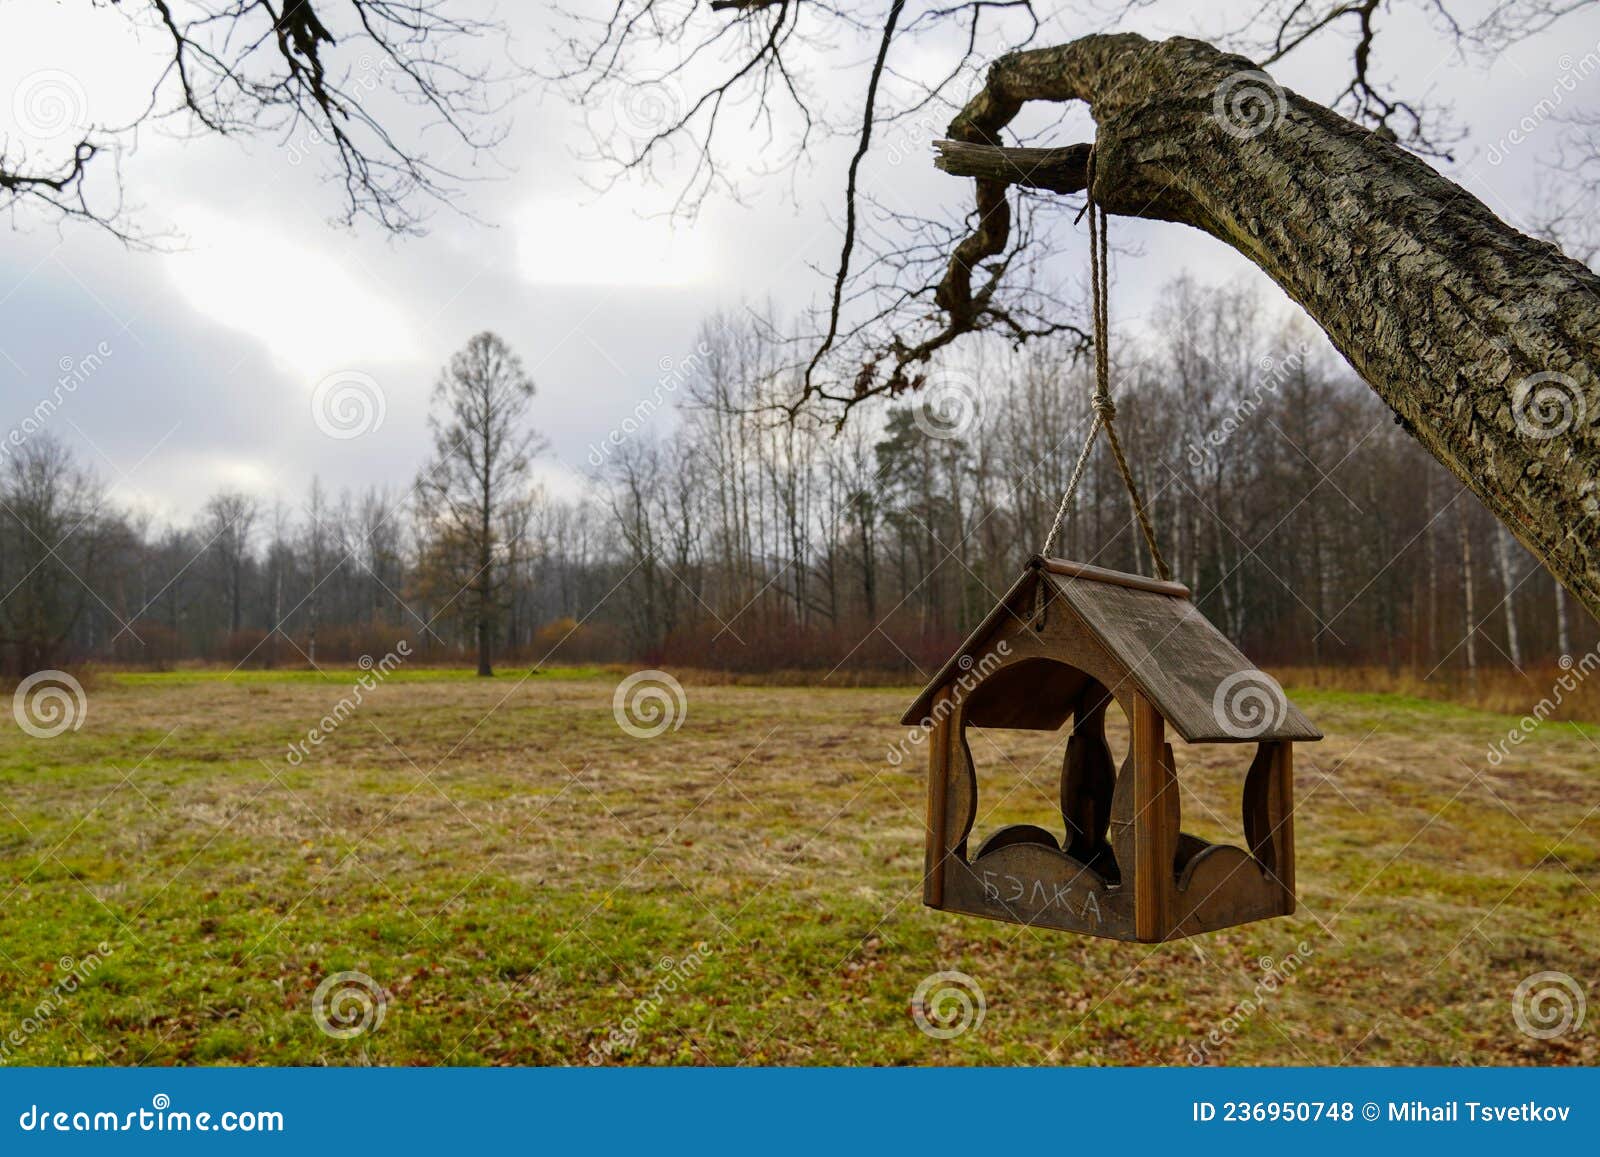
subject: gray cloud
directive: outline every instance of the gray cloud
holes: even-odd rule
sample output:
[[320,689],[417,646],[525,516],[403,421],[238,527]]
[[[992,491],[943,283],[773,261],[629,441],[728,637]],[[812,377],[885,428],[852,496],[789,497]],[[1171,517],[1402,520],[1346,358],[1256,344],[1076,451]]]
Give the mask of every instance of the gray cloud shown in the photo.
[[[426,453],[426,401],[438,365],[474,331],[494,328],[521,353],[541,389],[532,414],[552,442],[546,472],[584,470],[588,446],[617,424],[658,377],[660,361],[690,352],[699,320],[717,308],[766,299],[791,312],[815,299],[823,284],[808,266],[832,261],[843,154],[830,150],[793,185],[758,185],[752,206],[712,205],[695,227],[635,223],[635,212],[663,208],[663,191],[631,185],[597,199],[571,153],[582,139],[582,119],[546,91],[518,103],[516,126],[500,154],[511,171],[469,186],[462,201],[486,226],[441,212],[427,238],[399,241],[326,226],[334,194],[319,183],[311,163],[270,142],[148,140],[127,165],[128,187],[152,224],[205,222],[249,234],[267,255],[297,254],[341,272],[293,301],[249,265],[197,278],[178,272],[206,256],[133,253],[80,225],[60,234],[20,218],[0,256],[0,414],[9,426],[52,389],[62,363],[107,344],[112,352],[49,422],[118,488],[118,497],[186,518],[221,484],[299,497],[314,472],[334,489],[380,481],[404,485]],[[1515,223],[1530,207],[1536,158],[1554,145],[1559,125],[1543,124],[1504,164],[1485,164],[1481,152],[1524,118],[1562,74],[1562,56],[1600,44],[1600,17],[1584,16],[1509,53],[1488,72],[1417,32],[1412,57],[1403,61],[1436,96],[1453,100],[1475,136],[1453,174]],[[1137,251],[1117,262],[1116,313],[1136,319],[1158,285],[1187,267],[1207,280],[1249,269],[1240,258],[1204,237],[1175,227],[1117,221],[1114,238]],[[358,439],[329,439],[314,422],[309,403],[321,369],[368,373],[384,392],[382,428]],[[960,204],[966,190],[934,172],[914,140],[877,173],[901,201],[922,208]],[[1310,96],[1329,94],[1340,60],[1329,52],[1276,68],[1278,80]],[[611,286],[575,274],[573,235],[593,233],[604,259],[620,263]],[[629,285],[650,278],[647,259],[671,248],[700,275],[685,286]],[[348,306],[349,357],[328,338],[330,365],[313,367],[299,323],[336,333]],[[1168,4],[1138,18],[1147,33],[1190,29],[1189,5]],[[523,59],[549,42],[542,10],[517,14]],[[555,221],[545,240],[561,258],[545,269],[529,227],[542,203]],[[1600,78],[1591,79],[1568,99],[1572,108],[1600,106]],[[842,88],[857,74],[845,66],[823,79]],[[217,234],[196,229],[196,243],[210,247]],[[332,283],[349,286],[345,301],[325,291]],[[83,11],[72,18],[85,23],[106,17]]]

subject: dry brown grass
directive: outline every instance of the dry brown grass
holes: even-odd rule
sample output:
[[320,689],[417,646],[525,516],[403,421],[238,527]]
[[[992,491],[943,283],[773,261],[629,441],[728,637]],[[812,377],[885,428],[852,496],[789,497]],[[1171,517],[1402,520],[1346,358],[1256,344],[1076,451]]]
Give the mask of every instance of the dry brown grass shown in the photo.
[[[149,677],[96,687],[86,727],[52,741],[0,738],[0,868],[5,878],[0,1024],[25,1016],[49,987],[55,962],[105,939],[117,947],[109,962],[14,1059],[27,1062],[640,1063],[1187,1063],[1213,1031],[1223,1038],[1206,1056],[1225,1063],[1597,1063],[1594,1023],[1544,1042],[1517,1031],[1512,992],[1531,973],[1553,969],[1592,985],[1600,952],[1600,748],[1580,727],[1548,722],[1495,768],[1484,757],[1508,719],[1424,701],[1312,690],[1300,699],[1329,737],[1298,761],[1299,914],[1167,946],[1125,945],[952,916],[920,907],[923,774],[885,760],[909,691],[761,688],[689,681],[684,726],[651,740],[624,735],[611,714],[612,677],[475,680],[414,672],[383,687],[301,767],[284,763],[285,748],[339,699],[347,679]],[[1053,806],[1062,737],[992,730],[973,740],[982,778],[977,837],[1008,821],[1061,826]],[[1186,828],[1238,841],[1239,748],[1178,748]],[[381,1030],[346,1042],[321,1035],[309,1014],[316,984],[344,968],[367,972],[384,988],[389,1012]],[[907,1012],[918,982],[944,968],[972,975],[988,1002],[983,1024],[949,1042],[924,1036]],[[662,962],[700,951],[706,963],[609,1054],[599,1050],[660,983]],[[1245,1016],[1269,959],[1305,946],[1303,968]]]

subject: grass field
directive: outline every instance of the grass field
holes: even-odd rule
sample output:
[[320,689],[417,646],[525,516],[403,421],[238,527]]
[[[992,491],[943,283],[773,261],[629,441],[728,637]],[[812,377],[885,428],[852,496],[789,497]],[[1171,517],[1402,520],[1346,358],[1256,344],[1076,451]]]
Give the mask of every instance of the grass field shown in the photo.
[[[1161,947],[1125,945],[951,916],[920,906],[923,769],[885,761],[908,691],[689,685],[683,726],[651,739],[625,734],[611,711],[616,674],[586,670],[481,681],[439,672],[400,670],[296,764],[286,753],[347,694],[359,671],[310,674],[112,676],[93,684],[83,727],[48,740],[0,729],[0,1046],[10,1064],[973,1063],[1210,1063],[1600,1063],[1600,1013],[1548,1040],[1518,1031],[1512,992],[1534,972],[1564,972],[1600,999],[1600,747],[1592,726],[1547,722],[1495,768],[1484,756],[1513,720],[1423,700],[1339,692],[1296,696],[1329,737],[1298,757],[1299,914]],[[979,736],[980,836],[1000,823],[1030,820],[1052,826],[1060,737],[993,731]],[[1238,840],[1239,748],[1178,749],[1187,829]],[[984,1018],[950,1040],[920,1032],[910,1010],[919,981],[943,969],[968,973],[983,992]],[[327,1035],[312,1014],[318,984],[341,971],[362,972],[381,990],[382,1020],[347,1038]]]

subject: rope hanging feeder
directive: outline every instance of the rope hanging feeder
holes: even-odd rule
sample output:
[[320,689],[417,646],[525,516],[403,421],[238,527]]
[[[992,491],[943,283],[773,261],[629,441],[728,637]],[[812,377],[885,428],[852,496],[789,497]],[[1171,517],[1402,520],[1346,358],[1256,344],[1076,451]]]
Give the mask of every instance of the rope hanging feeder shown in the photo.
[[[1117,432],[1109,378],[1106,218],[1093,196],[1094,155],[1090,152],[1088,214],[1096,365],[1089,431],[1042,549],[909,707],[901,722],[921,729],[929,766],[922,898],[929,908],[1128,941],[1160,942],[1295,912],[1292,748],[1322,736],[1267,674],[1255,668],[1192,604],[1188,588],[1173,582]],[[1062,834],[1034,824],[1012,824],[973,840],[981,776],[966,735],[969,727],[1057,731],[1071,724],[1060,780]],[[1159,579],[1053,558],[1050,553],[1103,427]],[[1255,742],[1243,785],[1244,847],[1215,843],[1182,831],[1178,771],[1168,729],[1187,744]],[[1128,753],[1119,767],[1106,740],[1106,713],[1114,702],[1129,721]],[[1243,719],[1245,702],[1264,708]]]
[[1093,416],[1086,439],[1047,534],[1042,551],[1044,557],[1048,558],[1076,491],[1086,470],[1096,438],[1103,427],[1119,473],[1128,493],[1156,573],[1163,581],[1170,580],[1170,570],[1159,548],[1154,528],[1132,472],[1115,426],[1116,406],[1110,395],[1108,339],[1108,249],[1106,215],[1094,200],[1095,153],[1090,150],[1084,212],[1088,218],[1095,378],[1091,402]]

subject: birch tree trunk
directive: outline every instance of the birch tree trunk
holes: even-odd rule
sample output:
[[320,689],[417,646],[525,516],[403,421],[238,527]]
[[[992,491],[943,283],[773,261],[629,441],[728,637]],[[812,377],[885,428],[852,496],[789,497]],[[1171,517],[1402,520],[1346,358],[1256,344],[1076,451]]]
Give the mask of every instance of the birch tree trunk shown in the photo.
[[1600,410],[1600,278],[1550,245],[1508,227],[1477,199],[1398,146],[1279,86],[1248,61],[1189,38],[1156,42],[1118,33],[1001,57],[991,68],[984,88],[951,123],[939,167],[978,179],[978,229],[957,248],[938,298],[958,327],[985,307],[991,287],[971,288],[972,274],[1004,249],[1010,222],[1003,189],[1011,183],[1072,193],[1090,178],[1087,149],[1015,150],[998,148],[1000,131],[1028,101],[1085,101],[1094,117],[1093,196],[1111,213],[1184,223],[1205,231],[1246,255],[1302,306],[1411,432],[1483,501],[1592,614],[1600,615]]
[[1558,656],[1571,656],[1571,645],[1569,624],[1566,604],[1565,591],[1557,582],[1554,591],[1557,634]]
[[1476,644],[1477,624],[1475,620],[1473,568],[1468,510],[1464,507],[1458,507],[1457,518],[1463,589],[1464,640],[1465,658],[1470,685],[1474,690],[1477,686],[1477,655]]
[[1515,668],[1521,669],[1523,662],[1515,604],[1515,595],[1518,585],[1514,572],[1512,537],[1502,525],[1496,532],[1496,560],[1504,594],[1504,599],[1501,610],[1505,618],[1507,638],[1507,656]]
[[1434,523],[1437,516],[1433,511],[1432,478],[1430,474],[1425,480],[1426,491],[1425,510],[1430,512],[1429,522],[1423,527],[1423,541],[1427,579],[1427,598],[1428,616],[1426,630],[1426,656],[1430,661],[1437,652],[1437,631],[1439,595],[1439,575],[1438,552]]

